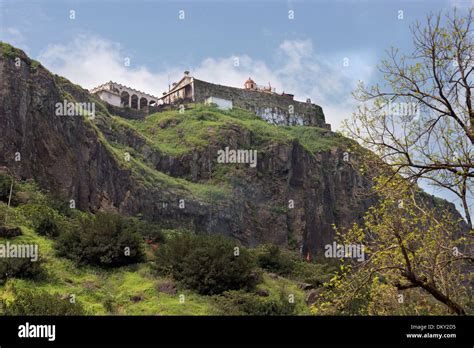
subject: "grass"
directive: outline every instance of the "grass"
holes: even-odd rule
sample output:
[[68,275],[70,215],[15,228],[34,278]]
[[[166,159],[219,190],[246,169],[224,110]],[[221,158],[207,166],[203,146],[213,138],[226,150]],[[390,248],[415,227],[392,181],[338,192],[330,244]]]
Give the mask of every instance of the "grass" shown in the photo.
[[[209,146],[222,147],[230,137],[241,143],[240,148],[250,147],[264,153],[269,144],[299,142],[304,149],[312,154],[337,148],[346,149],[351,144],[347,139],[326,129],[302,126],[284,127],[272,125],[250,112],[239,108],[225,111],[213,107],[200,104],[192,104],[183,112],[172,110],[155,113],[148,116],[143,120],[129,120],[117,116],[107,117],[107,125],[117,134],[133,134],[133,137],[139,139],[149,147],[160,154],[174,158],[178,161],[184,156],[198,152],[204,152]],[[231,195],[232,180],[239,180],[239,177],[245,177],[246,167],[214,165],[211,180],[197,183],[181,178],[175,178],[156,169],[152,163],[148,163],[141,152],[141,148],[134,149],[119,143],[108,141],[93,122],[87,120],[96,131],[100,140],[115,157],[121,168],[129,169],[136,180],[148,188],[153,189],[160,187],[176,190],[178,194],[191,196],[205,202],[227,199]],[[125,152],[131,153],[131,159],[128,163],[124,159]],[[246,140],[240,141],[243,133]]]
[[300,126],[288,127],[273,126],[250,112],[238,108],[226,111],[222,111],[210,106],[198,105],[190,105],[182,114],[177,110],[160,112],[150,115],[143,120],[126,120],[118,117],[114,118],[121,127],[131,128],[141,135],[144,139],[156,149],[169,155],[178,157],[196,150],[205,148],[211,143],[217,141],[225,142],[225,133],[232,129],[239,129],[244,132],[252,133],[252,147],[260,148],[269,142],[287,143],[293,141],[298,141],[310,152],[326,151],[336,146],[343,144],[344,138],[322,128]]
[[[47,238],[37,235],[28,226],[21,226],[24,235],[9,240],[10,243],[25,244],[38,244],[40,254],[44,261],[43,267],[46,271],[46,278],[39,280],[9,279],[4,285],[0,285],[0,298],[13,300],[13,288],[19,289],[32,288],[66,296],[74,295],[77,301],[83,304],[88,314],[97,315],[214,315],[220,313],[212,296],[204,296],[185,289],[178,289],[177,294],[169,294],[160,292],[156,289],[158,283],[172,280],[155,276],[148,262],[109,270],[86,266],[78,266],[68,259],[57,257],[54,252],[53,241]],[[296,283],[281,277],[275,279],[263,272],[262,282],[256,288],[268,290],[270,298],[277,300],[282,290],[295,296],[297,314],[309,314],[309,309],[304,302],[305,293],[297,287]],[[184,295],[184,303],[180,303],[180,295]],[[141,298],[136,302],[132,301],[134,297]],[[7,239],[0,239],[0,243],[5,243]]]
[[[204,201],[228,200],[231,192],[227,182],[219,180],[228,177],[238,178],[243,169],[217,165],[214,174],[218,183],[214,180],[204,183],[198,183],[174,177],[159,171],[146,161],[140,152],[123,144],[109,141],[97,126],[97,121],[107,119],[113,130],[118,132],[133,131],[153,149],[170,156],[178,158],[193,152],[203,150],[211,144],[225,144],[230,134],[237,132],[250,136],[248,146],[261,150],[271,143],[289,143],[298,140],[308,152],[326,151],[342,144],[341,140],[331,132],[313,127],[279,127],[271,125],[250,112],[240,109],[222,111],[210,106],[192,105],[182,114],[177,111],[167,111],[150,115],[144,120],[129,120],[110,115],[105,107],[98,101],[100,111],[94,121],[84,116],[84,122],[97,136],[99,140],[106,148],[120,169],[130,171],[136,182],[154,190],[172,190],[172,194]],[[204,296],[178,287],[176,295],[157,291],[157,283],[171,280],[156,276],[151,270],[149,262],[152,253],[147,249],[148,262],[114,269],[104,269],[88,266],[78,266],[71,260],[59,257],[55,254],[54,243],[51,239],[37,235],[32,229],[32,224],[19,208],[9,208],[8,213],[9,223],[20,227],[24,235],[9,239],[10,243],[38,244],[40,254],[44,261],[45,277],[39,280],[19,279],[13,278],[0,285],[0,298],[12,300],[14,288],[31,288],[69,296],[74,295],[77,301],[83,304],[88,313],[96,315],[118,314],[145,315],[210,315],[220,313],[212,296]],[[268,290],[270,298],[277,299],[282,291],[295,295],[297,314],[309,314],[309,310],[304,302],[305,292],[299,289],[295,281],[280,277],[273,278],[263,271],[262,281],[256,288]],[[0,43],[4,56],[15,57],[21,52],[6,43]],[[34,197],[38,187],[25,184],[22,188]],[[62,87],[63,94],[68,100],[73,97]],[[125,161],[124,152],[131,153],[131,161]],[[58,77],[58,82],[61,86],[70,82]],[[30,66],[37,68],[40,64],[31,60]],[[179,295],[185,295],[185,303],[180,303]],[[0,211],[8,209],[0,202]],[[36,201],[43,201],[45,197],[36,197]],[[169,235],[183,232],[169,231]],[[0,243],[5,243],[6,239],[0,239]],[[278,211],[284,208],[275,207]]]
[[[173,282],[165,277],[157,276],[151,267],[153,254],[150,246],[145,245],[147,260],[143,263],[112,269],[105,269],[89,266],[79,266],[69,259],[58,257],[55,252],[53,240],[36,234],[32,228],[31,215],[27,215],[28,209],[24,210],[25,205],[8,208],[9,214],[9,223],[14,226],[19,226],[24,234],[20,236],[8,239],[0,239],[0,244],[4,244],[8,241],[12,244],[37,244],[43,263],[44,277],[35,280],[10,278],[0,288],[0,298],[9,301],[13,300],[13,289],[32,289],[40,290],[68,297],[74,295],[75,299],[83,305],[88,314],[95,315],[216,315],[222,313],[214,297],[201,295],[177,286],[177,294],[168,294],[157,290],[157,285],[163,282]],[[309,309],[304,302],[305,292],[299,289],[296,281],[280,277],[274,278],[270,276],[262,270],[262,282],[257,285],[257,289],[266,289],[271,299],[279,300],[280,293],[293,294],[296,302],[296,313],[304,315],[309,314]],[[165,230],[165,235],[169,238],[187,231]],[[0,202],[0,211],[5,212],[7,208],[5,203]],[[23,188],[36,190],[35,185],[29,184]],[[180,303],[180,295],[184,295],[184,303]]]
[[3,52],[3,56],[7,58],[13,59],[20,56],[21,54],[21,50],[17,48],[16,48],[9,44],[4,42],[0,41],[0,46]]
[[[21,226],[24,235],[9,240],[10,243],[21,244],[37,244],[41,256],[45,261],[43,266],[46,272],[46,278],[39,280],[9,279],[0,289],[0,298],[11,300],[13,288],[33,288],[63,295],[74,295],[77,301],[83,304],[88,313],[96,315],[110,314],[105,305],[107,300],[111,302],[114,309],[114,314],[144,315],[203,315],[215,313],[211,299],[186,291],[177,292],[176,296],[158,292],[156,288],[157,282],[164,280],[153,276],[149,265],[145,263],[109,270],[85,266],[78,267],[71,260],[55,256],[52,240],[36,235],[29,227]],[[185,294],[185,304],[179,303],[179,294]],[[135,303],[130,299],[136,295],[143,299]],[[7,239],[0,239],[0,243],[6,243]]]
[[270,277],[267,273],[263,273],[262,278],[262,284],[257,285],[257,289],[267,290],[269,293],[269,298],[278,301],[281,291],[289,295],[294,295],[294,299],[296,306],[295,312],[300,315],[311,315],[309,308],[305,302],[306,295],[304,291],[300,289],[296,283],[288,279],[282,277],[274,278]]
[[18,57],[22,56],[24,57],[24,61],[29,65],[33,72],[37,70],[38,67],[43,66],[37,61],[29,58],[19,49],[7,43],[0,41],[0,48],[2,49],[3,55],[6,58],[11,59],[15,59]]
[[[136,180],[150,189],[160,187],[175,190],[175,194],[181,194],[185,196],[189,195],[197,199],[208,202],[226,199],[230,194],[229,188],[225,186],[216,186],[211,183],[196,183],[180,178],[176,178],[159,171],[154,168],[145,161],[140,153],[131,148],[119,143],[108,141],[95,124],[85,117],[86,121],[94,130],[102,144],[107,148],[122,169],[129,169]],[[125,160],[125,154],[127,151],[130,155],[130,161]]]
[[292,127],[285,127],[285,130],[307,150],[311,153],[323,152],[328,151],[336,147],[339,147],[346,150],[352,143],[352,141],[338,134],[322,128],[301,126],[294,126]]

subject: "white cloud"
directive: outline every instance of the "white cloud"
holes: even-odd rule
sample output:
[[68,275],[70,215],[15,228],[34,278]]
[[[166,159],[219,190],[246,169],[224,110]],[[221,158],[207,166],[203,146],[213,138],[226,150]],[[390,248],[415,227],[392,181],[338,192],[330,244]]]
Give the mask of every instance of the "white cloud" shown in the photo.
[[28,46],[25,45],[25,40],[24,36],[19,29],[12,27],[6,27],[4,28],[0,26],[0,40],[7,42],[12,45],[16,47],[18,47],[26,51],[28,50]]
[[75,83],[89,89],[110,80],[153,94],[157,94],[164,90],[167,83],[167,77],[159,74],[154,74],[143,66],[134,67],[133,60],[130,60],[130,67],[125,65],[127,57],[122,54],[123,49],[121,45],[98,37],[80,36],[70,43],[65,45],[50,45],[39,55],[38,59],[50,70],[69,79]]
[[[270,83],[277,91],[295,94],[295,99],[300,100],[311,98],[313,102],[322,106],[326,116],[326,121],[332,124],[333,129],[338,129],[341,120],[350,116],[353,106],[350,94],[359,77],[370,78],[372,67],[364,62],[371,61],[356,52],[350,55],[351,68],[344,71],[341,58],[328,59],[316,54],[310,39],[304,40],[284,40],[275,51],[272,63],[252,58],[246,54],[233,57],[210,57],[203,60],[191,69],[191,74],[200,79],[223,85],[242,87],[245,80],[250,76],[259,84],[266,85]],[[132,59],[130,67],[124,65],[125,56],[121,45],[99,37],[79,36],[71,43],[64,45],[49,45],[37,58],[50,70],[86,88],[91,88],[110,80],[159,96],[167,89],[169,79],[174,81],[180,78],[185,68],[178,65],[164,71],[154,72],[144,66],[135,66]],[[279,67],[273,69],[270,64]]]

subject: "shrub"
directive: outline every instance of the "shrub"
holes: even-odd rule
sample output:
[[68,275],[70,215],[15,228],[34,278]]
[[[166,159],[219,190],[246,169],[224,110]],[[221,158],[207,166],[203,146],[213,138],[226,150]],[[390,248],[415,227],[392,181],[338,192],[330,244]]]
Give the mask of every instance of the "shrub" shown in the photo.
[[144,220],[140,220],[136,218],[131,218],[126,221],[127,226],[131,229],[136,231],[142,236],[147,239],[152,241],[154,243],[163,243],[165,240],[164,234],[162,233],[161,229],[158,225]]
[[52,216],[48,215],[42,217],[39,221],[35,223],[35,232],[39,234],[40,235],[50,237],[57,237],[59,234],[59,228],[55,220]]
[[288,275],[293,270],[293,265],[295,261],[289,251],[283,251],[276,245],[265,245],[256,250],[257,256],[258,265],[263,268],[270,271],[283,275]]
[[63,316],[76,315],[82,315],[86,314],[82,304],[77,302],[73,303],[57,294],[50,294],[44,291],[36,290],[29,290],[25,289],[20,291],[16,289],[14,291],[14,299],[11,303],[4,300],[0,300],[0,306],[4,315],[23,315],[21,316],[30,315],[52,316],[57,315]]
[[9,226],[0,226],[0,238],[13,238],[22,235],[22,231],[21,230],[19,227]]
[[267,316],[272,316],[294,315],[296,308],[296,304],[288,302],[288,295],[281,291],[278,298],[264,297],[258,296],[257,294],[240,291],[229,291],[216,298],[217,304],[222,315],[244,315]]
[[204,236],[185,234],[176,236],[157,249],[156,254],[155,266],[159,273],[170,275],[184,286],[200,293],[209,295],[221,293],[227,290],[233,290],[251,288],[255,285],[256,279],[255,275],[252,271],[254,264],[250,255],[245,248],[239,247],[239,256],[234,256],[235,244],[221,236]]
[[[11,206],[16,206],[29,202],[39,202],[43,201],[44,196],[41,192],[36,183],[30,180],[24,181],[18,181],[14,180],[12,191],[11,200]],[[0,174],[0,201],[7,203],[9,199],[12,180],[11,176],[4,174]]]
[[143,260],[143,253],[141,243],[141,239],[133,224],[128,224],[126,219],[114,214],[103,213],[99,213],[94,216],[86,216],[80,218],[78,226],[66,231],[60,235],[56,243],[56,249],[59,255],[72,259],[81,264],[88,264],[106,267],[116,267],[139,262]]
[[4,282],[9,278],[26,278],[37,279],[42,277],[43,275],[42,263],[41,259],[35,260],[37,261],[32,261],[28,258],[0,258],[0,283]]
[[314,287],[318,287],[329,281],[334,275],[334,274],[339,268],[335,265],[324,263],[311,263],[300,261],[295,263],[292,273],[292,277],[297,279],[305,283],[311,284]]
[[70,208],[70,203],[65,199],[59,198],[59,197],[52,194],[48,194],[45,198],[46,204],[50,207],[55,210],[62,215],[68,217],[73,217],[75,209]]
[[66,219],[60,215],[57,211],[44,204],[23,204],[17,208],[22,215],[27,219],[31,221],[31,225],[37,234],[50,237],[55,237],[59,235],[60,230],[65,226],[62,225],[66,224]]

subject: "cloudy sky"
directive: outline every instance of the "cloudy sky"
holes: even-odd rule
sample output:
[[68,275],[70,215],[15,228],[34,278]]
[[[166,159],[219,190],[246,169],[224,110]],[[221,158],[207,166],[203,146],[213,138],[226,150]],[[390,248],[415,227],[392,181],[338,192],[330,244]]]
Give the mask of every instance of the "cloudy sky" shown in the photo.
[[258,84],[274,86],[278,92],[294,93],[297,100],[311,98],[313,102],[322,106],[328,123],[338,130],[341,121],[350,116],[355,104],[350,94],[359,80],[369,83],[380,81],[377,65],[390,47],[395,46],[408,53],[412,45],[409,25],[423,20],[428,13],[457,8],[462,11],[474,5],[474,0],[412,0],[408,1],[380,0],[273,1],[267,0],[202,1],[124,0],[93,1],[89,0],[77,1],[0,0],[0,39],[23,49],[53,72],[64,76],[88,89],[110,80],[159,96],[171,82],[178,80],[186,69],[198,78],[220,84],[241,87],[247,78],[252,77]]

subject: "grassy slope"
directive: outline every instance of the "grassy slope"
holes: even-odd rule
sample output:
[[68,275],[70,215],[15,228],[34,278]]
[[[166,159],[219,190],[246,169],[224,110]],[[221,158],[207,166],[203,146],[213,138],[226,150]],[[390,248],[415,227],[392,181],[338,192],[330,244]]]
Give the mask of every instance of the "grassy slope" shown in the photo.
[[[156,286],[161,282],[170,280],[153,276],[148,262],[112,270],[89,267],[79,267],[69,260],[55,256],[52,240],[38,235],[31,229],[31,221],[21,214],[20,208],[10,208],[11,215],[16,217],[16,224],[23,230],[23,235],[9,240],[12,243],[34,243],[39,245],[40,254],[45,261],[44,265],[47,275],[43,280],[10,279],[0,287],[0,297],[12,300],[12,287],[20,288],[24,287],[42,289],[52,293],[67,295],[74,294],[91,314],[205,315],[210,315],[219,313],[212,297],[200,295],[180,288],[175,296],[156,291]],[[177,157],[208,145],[213,138],[219,139],[221,131],[229,127],[238,127],[252,133],[252,137],[257,147],[268,142],[283,142],[298,141],[310,152],[326,151],[334,147],[345,146],[346,139],[326,130],[312,127],[278,127],[270,125],[247,111],[236,109],[229,111],[220,111],[214,108],[197,105],[188,109],[182,114],[177,111],[168,111],[148,116],[144,121],[133,121],[109,115],[105,107],[98,108],[104,116],[113,118],[112,127],[124,127],[135,130],[154,148],[166,154]],[[158,171],[148,164],[133,149],[107,141],[94,122],[85,118],[86,122],[96,131],[100,140],[114,156],[121,167],[129,169],[144,185],[173,187],[177,192],[182,190],[200,199],[223,198],[229,193],[224,183],[217,187],[211,183],[193,183],[183,179],[175,178]],[[299,314],[310,314],[304,302],[305,292],[299,289],[295,282],[280,277],[276,279],[270,277],[264,271],[261,284],[257,288],[268,290],[271,298],[277,298],[282,288],[294,294]],[[17,55],[14,49],[2,43],[3,54],[7,56]],[[124,161],[123,156],[125,151],[132,153],[131,163]],[[179,294],[184,294],[186,298],[184,305],[179,302]],[[130,301],[135,295],[144,298],[137,302]],[[5,204],[0,202],[0,210],[7,210]],[[0,243],[4,243],[8,240],[0,238]],[[217,165],[216,170],[225,170]]]
[[287,127],[273,126],[251,113],[241,109],[235,109],[227,111],[223,111],[212,107],[200,105],[191,105],[182,113],[176,110],[162,112],[149,115],[144,121],[134,120],[128,120],[118,117],[114,118],[118,125],[132,128],[145,138],[149,144],[164,153],[174,156],[178,156],[206,146],[214,138],[218,139],[226,128],[237,127],[252,133],[256,147],[269,142],[282,142],[299,141],[309,152],[327,151],[335,147],[348,146],[350,141],[346,138],[321,128],[301,126]]
[[[46,278],[39,280],[9,279],[4,285],[0,285],[0,297],[7,299],[12,299],[12,287],[41,289],[49,292],[64,295],[74,294],[77,300],[83,304],[89,313],[99,315],[115,314],[144,315],[211,315],[219,313],[212,296],[203,296],[184,289],[178,289],[177,294],[172,295],[157,291],[156,287],[161,282],[171,280],[155,276],[151,270],[149,262],[110,270],[85,266],[78,266],[68,259],[56,257],[52,240],[38,235],[30,228],[30,223],[25,217],[21,216],[19,208],[11,208],[9,215],[17,217],[10,223],[22,222],[21,228],[24,235],[10,239],[0,239],[0,245],[8,242],[18,244],[38,244],[40,254],[45,262],[43,266],[46,271]],[[310,314],[304,302],[304,292],[297,288],[296,283],[283,278],[273,279],[264,273],[262,283],[258,285],[258,289],[267,289],[272,297],[277,298],[280,289],[284,288],[295,295],[298,313],[303,314]],[[185,303],[179,303],[179,294],[185,294]],[[140,301],[134,302],[130,299],[135,296],[142,297]],[[0,209],[6,209],[5,204],[0,202]],[[112,310],[107,307],[107,303],[112,303]]]
[[[250,112],[240,109],[225,111],[219,110],[213,107],[198,104],[186,106],[186,110],[182,114],[177,110],[165,111],[150,115],[144,120],[129,120],[114,115],[109,120],[112,130],[116,132],[131,132],[145,141],[150,148],[177,159],[195,151],[204,150],[211,142],[226,143],[226,137],[229,131],[239,130],[244,134],[250,134],[252,141],[252,149],[265,152],[265,147],[274,143],[286,144],[294,141],[299,142],[309,153],[313,154],[338,148],[344,151],[351,147],[352,143],[349,139],[322,128],[301,126],[283,127],[271,125]],[[123,155],[126,151],[131,154],[132,161],[122,164],[131,169],[144,184],[156,186],[159,182],[173,188],[186,191],[196,198],[209,201],[223,199],[229,196],[231,192],[229,179],[239,177],[239,171],[248,169],[241,166],[231,166],[213,163],[212,179],[207,182],[194,183],[181,178],[175,178],[158,171],[143,159],[141,154],[133,149],[122,144],[109,142],[100,133],[100,137],[119,161],[123,162]]]

